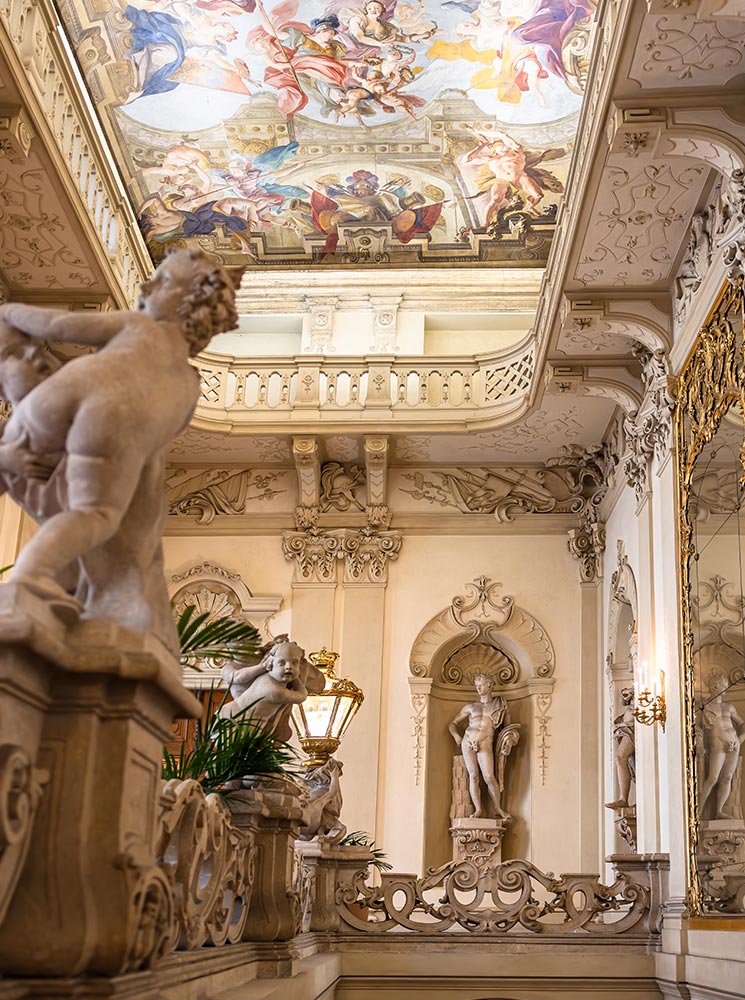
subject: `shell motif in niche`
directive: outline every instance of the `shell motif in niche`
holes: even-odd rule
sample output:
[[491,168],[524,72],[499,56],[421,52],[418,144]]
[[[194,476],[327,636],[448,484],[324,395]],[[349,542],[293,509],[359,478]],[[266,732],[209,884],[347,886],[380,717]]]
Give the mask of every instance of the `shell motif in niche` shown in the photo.
[[495,678],[500,687],[513,684],[519,679],[519,667],[500,649],[485,643],[474,642],[462,647],[449,657],[442,668],[441,677],[443,682],[466,686],[472,686],[477,675],[484,674]]
[[196,607],[195,615],[208,614],[210,620],[222,617],[241,617],[241,607],[239,599],[232,588],[215,583],[192,586],[187,586],[179,590],[173,598],[173,606],[176,613],[179,617],[187,606],[192,605]]

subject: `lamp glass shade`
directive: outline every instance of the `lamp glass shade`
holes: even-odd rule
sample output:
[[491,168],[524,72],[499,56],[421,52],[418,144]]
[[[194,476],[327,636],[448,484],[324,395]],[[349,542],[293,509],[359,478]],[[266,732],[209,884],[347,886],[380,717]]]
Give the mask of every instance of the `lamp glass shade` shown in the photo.
[[364,698],[362,690],[349,679],[335,677],[334,666],[339,654],[324,650],[310,654],[310,659],[323,673],[326,681],[324,691],[318,694],[311,694],[304,702],[293,707],[292,718],[301,746],[310,759],[305,766],[313,767],[322,765],[336,751]]

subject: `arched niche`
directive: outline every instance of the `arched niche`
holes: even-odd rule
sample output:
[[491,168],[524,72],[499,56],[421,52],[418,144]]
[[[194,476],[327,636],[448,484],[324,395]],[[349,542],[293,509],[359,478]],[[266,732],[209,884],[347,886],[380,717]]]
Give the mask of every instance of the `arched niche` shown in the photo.
[[[205,562],[188,567],[184,572],[171,576],[168,587],[169,595],[176,614],[180,615],[186,606],[193,605],[197,608],[195,614],[208,613],[210,619],[228,616],[247,621],[258,630],[263,640],[270,637],[268,624],[273,615],[281,609],[282,597],[277,595],[254,596],[238,574],[233,574],[217,564]],[[212,663],[203,662],[199,671],[188,668],[184,671],[184,683],[192,689],[207,689],[220,684],[220,666]]]
[[465,586],[466,594],[454,598],[450,605],[429,621],[419,633],[411,649],[409,681],[413,714],[415,783],[423,787],[422,810],[425,867],[442,864],[452,859],[452,843],[449,833],[452,761],[457,750],[447,726],[464,703],[477,700],[473,680],[481,672],[496,677],[498,691],[508,702],[512,721],[521,723],[521,740],[509,759],[503,803],[514,818],[503,841],[503,858],[530,857],[531,841],[529,823],[535,786],[545,783],[549,759],[551,702],[554,685],[554,651],[545,629],[526,611],[515,604],[512,597],[499,593],[502,584],[492,583],[488,577],[479,577]]
[[[606,657],[607,676],[609,688],[608,723],[605,741],[609,751],[610,767],[606,773],[606,803],[617,803],[620,793],[620,784],[616,763],[617,741],[615,734],[616,722],[624,712],[623,692],[630,688],[633,692],[638,645],[638,602],[636,581],[625,550],[624,542],[620,539],[617,544],[617,563],[611,578],[608,618]],[[616,811],[616,841],[612,854],[636,849],[636,819],[635,815],[636,793],[635,781],[632,781],[629,797],[629,808],[633,815]]]

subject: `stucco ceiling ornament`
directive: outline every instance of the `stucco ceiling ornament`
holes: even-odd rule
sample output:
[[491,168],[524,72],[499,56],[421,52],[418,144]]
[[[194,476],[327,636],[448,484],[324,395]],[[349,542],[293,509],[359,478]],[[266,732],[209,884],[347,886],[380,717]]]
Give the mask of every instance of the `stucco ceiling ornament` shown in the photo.
[[[561,454],[548,461],[546,465],[552,474],[561,476],[571,493],[571,510],[578,515],[579,522],[578,527],[569,529],[567,546],[570,553],[578,563],[582,582],[594,582],[599,576],[602,554],[605,547],[605,528],[599,519],[599,507],[607,492],[612,465],[609,456],[601,444],[589,449],[575,445],[563,447]],[[549,470],[543,477],[548,478]]]
[[266,470],[255,472],[249,469],[187,469],[172,467],[167,471],[166,482],[169,515],[174,516],[184,515],[197,517],[197,524],[209,524],[218,516],[235,516],[245,514],[250,501],[270,501],[286,491],[272,486],[285,476],[284,470],[275,472]]
[[357,497],[357,492],[365,487],[366,479],[365,469],[357,464],[346,465],[340,462],[327,462],[321,468],[321,476],[320,480],[321,488],[319,508],[321,513],[325,513],[333,510],[343,512],[353,510],[364,511],[365,507]]
[[669,359],[663,350],[650,352],[642,345],[637,345],[633,352],[642,364],[641,376],[644,393],[639,410],[626,418],[624,425],[627,449],[623,464],[623,469],[628,485],[634,489],[637,500],[641,501],[649,486],[650,464],[653,458],[662,463],[669,454],[672,443],[673,414],[675,403],[675,379],[670,373]]

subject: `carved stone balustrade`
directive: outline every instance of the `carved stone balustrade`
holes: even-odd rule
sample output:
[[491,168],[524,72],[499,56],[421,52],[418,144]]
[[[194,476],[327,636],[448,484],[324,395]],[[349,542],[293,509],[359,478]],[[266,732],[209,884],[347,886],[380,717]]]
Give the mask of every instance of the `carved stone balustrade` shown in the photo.
[[255,874],[250,906],[242,937],[244,941],[289,941],[303,930],[310,912],[312,886],[310,874],[295,853],[295,842],[302,826],[308,823],[305,792],[292,780],[266,775],[250,779],[252,787],[231,793],[225,800],[232,815],[232,825],[240,831],[249,830],[255,835]]
[[161,753],[175,716],[197,716],[200,703],[181,685],[181,665],[156,638],[99,619],[66,626],[43,600],[11,582],[0,587],[0,778],[0,895],[6,915],[0,927],[0,962],[4,973],[38,977],[111,976],[147,969],[158,963],[176,944],[174,896],[168,874],[157,864]]
[[309,930],[321,932],[339,930],[342,922],[336,903],[337,890],[346,890],[352,887],[358,879],[365,880],[372,857],[370,848],[358,846],[342,846],[315,839],[308,842],[298,841],[296,851],[313,876],[313,897]]
[[351,418],[360,430],[379,430],[379,420],[390,418],[400,430],[441,424],[453,427],[494,424],[526,405],[533,374],[533,343],[524,341],[509,352],[458,358],[383,356],[326,358],[315,354],[284,359],[238,359],[206,352],[194,361],[201,375],[201,394],[195,416],[197,426],[241,429],[242,425],[266,433],[286,433],[288,417],[298,430],[322,425],[327,430],[336,422],[348,429]]
[[[474,863],[455,861],[429,871],[421,878],[413,874],[383,873],[381,885],[368,885],[362,875],[357,877],[352,886],[338,888],[336,896],[338,911],[347,929],[376,935],[395,929],[431,935],[456,930],[500,937],[513,930],[555,936],[645,936],[657,930],[660,891],[643,857],[632,875],[620,870],[613,885],[603,885],[596,874],[545,874],[528,861],[512,860],[481,872]],[[360,904],[368,910],[367,919],[359,917]]]
[[253,882],[255,849],[253,832],[249,829],[239,830],[232,825],[230,810],[217,794],[206,794],[196,780],[175,780],[165,783],[161,797],[160,837],[157,850],[157,862],[167,874],[173,890],[175,917],[178,927],[178,950],[192,950],[207,944],[218,946],[240,942],[246,924]]

